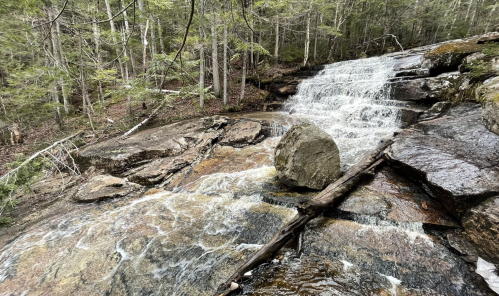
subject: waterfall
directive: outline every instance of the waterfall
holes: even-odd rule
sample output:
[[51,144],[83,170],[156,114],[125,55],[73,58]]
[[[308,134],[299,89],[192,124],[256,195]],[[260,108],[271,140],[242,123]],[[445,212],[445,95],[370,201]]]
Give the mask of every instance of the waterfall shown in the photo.
[[390,98],[390,86],[388,80],[395,76],[395,59],[391,57],[375,57],[372,58],[340,62],[328,65],[315,76],[300,83],[297,93],[286,102],[283,110],[291,112],[294,117],[304,118],[314,123],[332,136],[339,148],[342,163],[347,167],[356,163],[362,155],[378,143],[380,138],[390,135],[399,128],[400,112]]

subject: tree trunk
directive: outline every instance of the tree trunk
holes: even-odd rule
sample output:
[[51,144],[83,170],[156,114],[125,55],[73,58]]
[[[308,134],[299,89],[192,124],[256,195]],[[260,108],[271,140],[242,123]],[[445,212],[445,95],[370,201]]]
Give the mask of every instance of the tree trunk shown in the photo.
[[[136,69],[135,65],[136,65],[132,47],[128,50],[129,54],[129,57],[132,69],[131,68],[133,77],[137,76],[136,75]],[[123,13],[125,28],[127,34],[130,34],[130,30],[129,23],[127,16],[126,10],[124,10]],[[126,41],[125,39],[124,46],[125,48],[126,46]]]
[[143,44],[143,67],[142,72],[145,73],[146,73],[147,69],[147,47],[148,43],[147,38],[147,33],[149,26],[149,20],[147,20],[146,23],[144,35]]
[[[94,17],[93,21],[92,28],[94,39],[95,48],[95,52],[97,63],[96,67],[100,70],[102,70],[102,60],[100,52],[100,34],[96,21],[97,21]],[[99,79],[98,84],[98,98],[99,100],[103,100],[104,95],[101,81]]]
[[[224,16],[224,36],[223,34],[224,42],[223,40],[224,47],[223,68],[224,66],[223,73],[223,101],[224,105],[228,105],[228,91],[227,86],[228,72],[228,41],[227,24],[227,20]],[[225,15],[227,11],[226,6],[226,2],[225,0],[224,7],[224,13]]]
[[220,97],[220,81],[219,72],[218,51],[217,28],[216,8],[214,4],[213,6],[213,18],[211,26],[212,42],[212,61],[213,83],[213,90],[214,94],[216,97]]
[[248,51],[245,49],[244,48],[243,59],[242,75],[241,82],[241,89],[240,96],[238,102],[238,104],[241,103],[244,98],[245,94],[245,89],[246,73],[247,69]]
[[[58,20],[56,20],[55,25],[56,29],[56,33],[57,51],[58,56],[57,57],[59,61],[59,67],[64,68],[64,63],[62,55],[62,44],[60,40],[61,33],[60,28],[60,24]],[[59,82],[61,89],[63,100],[63,106],[65,113],[65,114],[69,114],[69,108],[70,104],[69,103],[68,92],[64,78],[60,78]]]
[[[306,24],[306,35],[305,40],[304,59],[303,66],[306,66],[308,59],[309,54],[310,36],[310,28],[311,16],[311,12],[309,11],[307,15]],[[311,1],[310,5],[310,9],[311,9],[312,3]]]
[[112,40],[115,47],[116,51],[117,58],[120,70],[121,77],[124,77],[124,71],[122,63],[120,57],[121,53],[119,48],[118,46],[118,42],[116,36],[116,28],[114,23],[113,16],[109,0],[103,0],[105,1],[106,9],[109,20],[112,37]]
[[317,59],[317,49],[318,33],[318,29],[319,15],[321,14],[317,13],[316,16],[315,32],[314,41],[314,51],[313,58],[315,62]]
[[161,53],[164,53],[165,49],[164,48],[164,43],[162,30],[160,18],[158,18],[157,21],[158,33],[159,37],[160,49]]
[[250,32],[250,64],[249,69],[253,71],[254,71],[255,67],[254,62],[254,33],[252,32]]
[[204,7],[204,0],[200,0],[200,5],[199,26],[199,34],[201,46],[200,47],[200,66],[199,83],[200,91],[199,89],[200,95],[200,108],[204,108],[204,99],[205,77],[205,73],[204,66],[205,62],[204,57],[204,35],[203,29]]
[[[267,243],[248,260],[239,267],[229,280],[220,286],[218,290],[227,291],[236,285],[236,290],[242,280],[245,273],[252,270],[262,264],[266,262],[292,239],[298,237],[303,230],[307,223],[320,215],[327,209],[339,202],[345,194],[355,187],[362,178],[368,175],[372,175],[376,167],[383,162],[384,151],[393,141],[391,139],[382,141],[374,150],[369,153],[357,164],[348,171],[339,179],[330,185],[311,200],[305,204],[298,206],[298,214],[287,224],[278,231],[271,240]],[[226,291],[223,295],[229,295]]]
[[88,116],[91,127],[93,132],[95,133],[91,117],[91,105],[90,101],[86,84],[86,80],[84,68],[83,52],[82,47],[82,38],[80,34],[79,37],[79,44],[78,42],[79,48],[79,60],[80,64],[79,65],[80,79],[82,96],[83,104],[87,106],[86,110],[86,115]]
[[447,35],[447,38],[451,38],[450,37],[455,25],[455,23],[459,14],[459,9],[461,1],[462,0],[458,0],[458,3],[457,3],[454,17]]
[[[54,59],[55,59],[56,67],[61,70],[65,71],[62,56],[62,44],[60,41],[60,29],[58,20],[56,20],[55,23],[50,26],[50,35],[52,43],[52,51]],[[68,114],[69,112],[69,107],[68,94],[65,85],[65,80],[61,77],[58,81],[61,91],[63,98],[63,105],[65,113]],[[55,13],[51,10],[57,8],[53,7],[48,9],[48,16],[51,20],[55,17]],[[59,118],[61,113],[58,112]]]
[[276,63],[278,62],[279,44],[279,15],[276,16],[275,31],[275,41],[274,58]]
[[260,62],[260,48],[262,43],[261,39],[262,41],[262,31],[260,28],[258,35],[258,41],[259,49],[256,54],[255,69],[256,67]]
[[498,2],[496,1],[494,1],[493,6],[488,16],[485,27],[484,33],[487,33],[493,16],[496,9],[498,5]]

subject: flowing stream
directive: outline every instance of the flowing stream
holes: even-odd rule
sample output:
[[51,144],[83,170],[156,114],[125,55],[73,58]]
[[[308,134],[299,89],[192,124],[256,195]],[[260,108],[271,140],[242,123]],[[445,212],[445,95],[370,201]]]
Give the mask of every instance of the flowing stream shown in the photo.
[[332,136],[340,149],[342,163],[348,166],[355,164],[363,154],[377,144],[380,138],[392,135],[399,128],[400,112],[390,98],[390,85],[387,81],[395,76],[394,68],[397,62],[391,57],[375,57],[372,58],[341,62],[328,65],[315,76],[302,82],[298,87],[298,92],[286,102],[285,109],[295,116],[310,120]]
[[[296,214],[295,208],[264,202],[269,196],[288,197],[297,193],[283,193],[274,181],[273,152],[280,137],[271,137],[258,144],[240,148],[216,146],[208,158],[203,160],[193,169],[197,174],[188,175],[178,186],[127,199],[78,206],[72,211],[41,222],[26,230],[0,250],[0,295],[183,295],[188,296],[209,295],[253,252],[268,240],[279,228]],[[443,247],[437,247],[423,231],[420,223],[404,222],[409,227],[401,228],[391,224],[367,225],[345,220],[328,220],[311,227],[309,238],[318,237],[322,244],[307,240],[305,245],[309,253],[302,261],[291,261],[276,273],[261,277],[270,280],[263,285],[253,285],[247,295],[404,295],[403,286],[410,280],[399,271],[410,272],[410,268],[420,268],[414,275],[425,274],[430,281],[436,276],[440,279],[442,272],[460,273],[462,268]],[[382,137],[390,135],[398,129],[399,112],[389,98],[388,79],[394,76],[394,59],[382,57],[337,63],[328,66],[316,76],[303,82],[297,94],[290,99],[286,106],[291,115],[285,112],[248,115],[288,125],[303,119],[311,120],[334,137],[339,146],[342,162],[349,166],[353,164]],[[405,295],[441,295],[449,293],[436,284],[422,290],[407,290]],[[388,183],[389,177],[368,188],[390,188],[395,192],[401,185]],[[408,265],[414,258],[428,263],[437,260],[446,266],[433,271],[432,264]],[[424,286],[425,277],[411,284]],[[453,275],[452,282],[462,281],[461,277]],[[389,248],[392,243],[400,244],[397,248]],[[406,209],[412,205],[408,197]],[[374,253],[372,259],[365,250]],[[380,208],[381,200],[373,208]],[[293,283],[286,283],[291,276]]]

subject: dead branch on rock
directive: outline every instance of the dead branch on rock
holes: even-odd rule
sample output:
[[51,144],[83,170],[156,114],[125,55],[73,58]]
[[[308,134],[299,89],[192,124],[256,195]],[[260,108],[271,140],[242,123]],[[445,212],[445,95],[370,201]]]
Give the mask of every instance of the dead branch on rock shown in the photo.
[[[153,110],[153,111],[148,117],[138,124],[121,136],[120,139],[125,139],[131,134],[142,126],[146,123],[152,118],[157,115],[157,114],[162,107],[169,101],[169,97],[166,97],[157,108]],[[173,106],[169,105],[167,105],[168,107],[173,108]]]
[[298,214],[286,225],[280,229],[268,243],[267,243],[248,260],[240,266],[232,276],[223,284],[219,288],[215,295],[227,295],[240,288],[240,284],[244,277],[245,273],[252,270],[262,264],[266,262],[292,239],[299,236],[308,222],[312,220],[321,214],[327,209],[334,205],[348,192],[357,185],[360,180],[367,175],[372,175],[375,168],[383,162],[384,150],[393,143],[392,139],[385,139],[374,150],[369,153],[357,164],[345,173],[346,174],[330,185],[310,201],[297,207]]
[[[55,142],[48,147],[35,153],[32,155],[18,166],[0,178],[0,185],[8,186],[10,184],[15,184],[17,180],[20,169],[27,165],[35,159],[39,157],[42,157],[48,161],[53,169],[57,170],[62,176],[61,170],[67,170],[74,175],[80,175],[80,172],[71,154],[71,150],[64,145],[69,142],[77,150],[79,149],[70,140],[82,134],[84,132],[80,131],[70,136]],[[7,199],[7,203],[0,204],[0,216],[5,208],[5,206],[9,201],[12,205],[12,195],[15,193],[16,189],[11,189],[8,194]]]

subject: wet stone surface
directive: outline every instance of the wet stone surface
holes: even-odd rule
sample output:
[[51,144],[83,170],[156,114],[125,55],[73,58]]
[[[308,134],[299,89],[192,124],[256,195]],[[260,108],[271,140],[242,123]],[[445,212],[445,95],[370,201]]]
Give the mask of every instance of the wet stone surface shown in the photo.
[[431,195],[440,200],[449,211],[457,217],[461,217],[466,210],[499,193],[499,136],[487,130],[482,124],[480,104],[464,103],[446,112],[440,118],[419,123],[412,129],[405,130],[398,135],[388,154],[393,165],[398,168],[398,172],[423,183]]
[[496,196],[489,199],[478,206],[471,209],[467,212],[463,218],[462,223],[465,229],[465,237],[471,241],[478,252],[479,256],[488,261],[495,264],[499,264],[499,196]]
[[138,193],[141,188],[141,186],[123,179],[107,175],[99,175],[93,177],[78,189],[73,199],[79,202],[94,202],[114,198],[120,198],[134,193]]
[[253,251],[262,244],[288,219],[294,215],[294,210],[270,205],[248,198],[236,200],[193,193],[174,193],[162,191],[140,198],[83,206],[77,210],[41,223],[17,238],[15,242],[3,248],[0,257],[0,290],[11,295],[137,295],[141,294],[156,295],[206,295],[208,291],[212,291]]
[[370,225],[349,221],[326,218],[320,218],[310,224],[310,228],[305,234],[304,253],[300,259],[296,259],[292,250],[286,252],[271,263],[254,271],[255,278],[246,283],[244,290],[238,295],[449,295],[494,295],[487,287],[483,280],[457,256],[424,232],[420,225],[415,224],[410,227],[404,227],[388,225]]
[[351,214],[350,217],[372,216],[384,220],[389,220],[399,222],[407,222],[429,224],[453,228],[459,225],[457,221],[446,212],[444,207],[437,201],[433,199],[415,184],[396,174],[392,168],[386,166],[376,173],[375,177],[362,183],[353,191],[346,198],[336,209],[329,211],[328,215],[332,216],[344,214],[344,213]]

